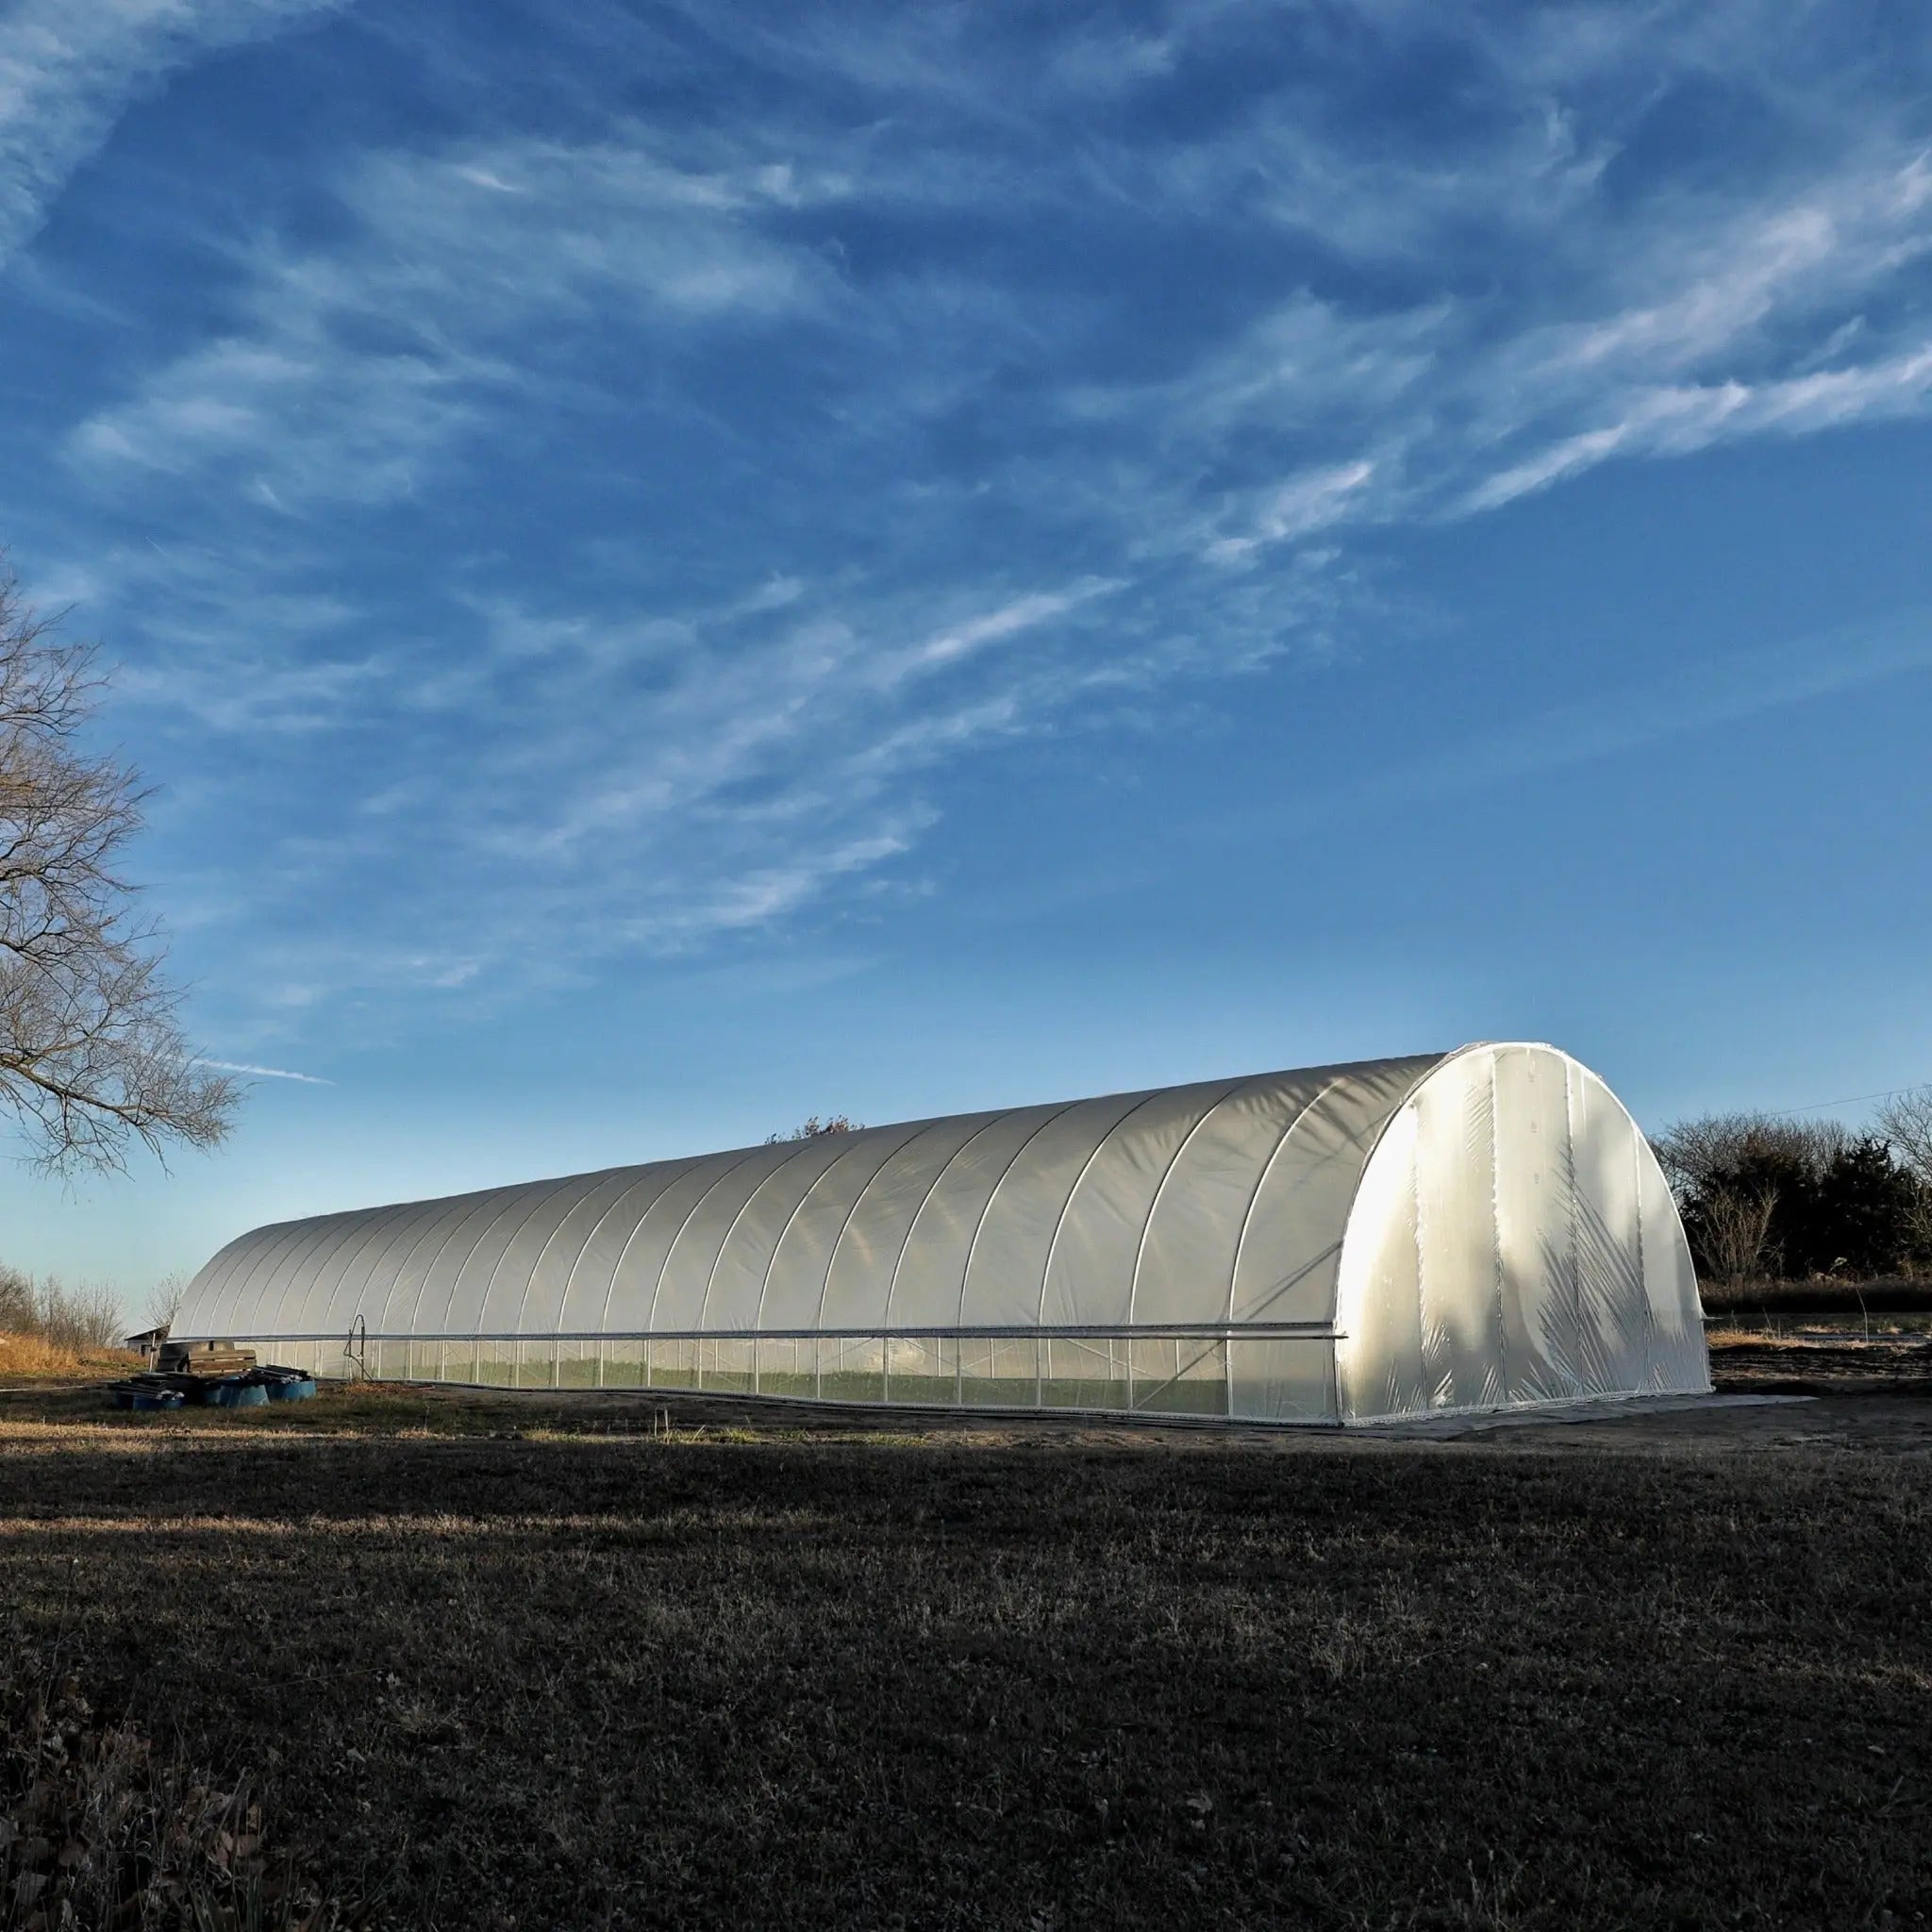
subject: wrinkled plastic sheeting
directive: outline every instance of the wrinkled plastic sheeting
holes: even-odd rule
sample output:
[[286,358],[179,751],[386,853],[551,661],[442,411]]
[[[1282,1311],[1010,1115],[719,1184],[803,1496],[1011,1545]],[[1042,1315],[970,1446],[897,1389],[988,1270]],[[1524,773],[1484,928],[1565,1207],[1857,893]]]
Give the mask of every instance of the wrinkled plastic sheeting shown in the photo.
[[1642,1391],[1649,1386],[1652,1320],[1644,1285],[1639,1190],[1638,1140],[1632,1123],[1601,1081],[1584,1068],[1572,1065],[1569,1075],[1575,1270],[1580,1327],[1577,1355],[1585,1389],[1588,1393]]
[[1577,1356],[1578,1308],[1574,1263],[1573,1196],[1566,1067],[1562,1057],[1532,1048],[1510,1047],[1493,1054],[1495,1162],[1493,1177],[1505,1350],[1512,1403],[1570,1399],[1585,1391]]
[[1707,1392],[1711,1387],[1701,1305],[1692,1261],[1677,1210],[1649,1142],[1640,1138],[1638,1153],[1643,1273],[1651,1324],[1650,1388],[1657,1392]]
[[1391,1114],[1436,1062],[1426,1058],[1383,1062],[1366,1070],[1319,1069],[1302,1106],[1291,1113],[1270,1155],[1242,1224],[1227,1314],[1232,1324],[1259,1322],[1329,1324],[1334,1316],[1336,1276],[1343,1236],[1367,1161]]
[[1354,1204],[1341,1263],[1338,1305],[1337,1370],[1342,1418],[1356,1420],[1422,1413],[1430,1404],[1423,1368],[1422,1301],[1417,1221],[1416,1157],[1420,1124],[1418,1108],[1407,1104],[1391,1119],[1366,1170]]
[[1493,1182],[1495,1168],[1494,1105],[1491,1065],[1484,1055],[1466,1055],[1447,1063],[1420,1088],[1413,1101],[1419,1126],[1416,1147],[1416,1205],[1423,1388],[1431,1409],[1498,1407],[1507,1399],[1501,1288]]
[[1228,1349],[1229,1414],[1231,1418],[1287,1423],[1324,1423],[1336,1421],[1333,1344],[1324,1336],[1230,1339]]

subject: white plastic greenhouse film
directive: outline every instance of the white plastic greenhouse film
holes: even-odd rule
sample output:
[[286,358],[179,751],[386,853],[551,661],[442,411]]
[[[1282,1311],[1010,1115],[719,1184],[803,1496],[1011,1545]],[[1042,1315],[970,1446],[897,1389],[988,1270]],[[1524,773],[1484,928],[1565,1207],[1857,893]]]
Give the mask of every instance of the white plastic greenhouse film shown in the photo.
[[1213,1107],[1179,1152],[1162,1185],[1149,1219],[1134,1279],[1133,1322],[1145,1327],[1224,1321],[1241,1229],[1263,1172],[1288,1126],[1323,1083],[1302,1074],[1290,1078],[1265,1077],[1244,1082]]
[[1162,1091],[1141,1104],[1109,1132],[1074,1185],[1053,1243],[1039,1319],[1046,1325],[1126,1324],[1131,1316],[1134,1264],[1159,1185],[1185,1141],[1213,1106],[1241,1083],[1224,1081]]
[[799,1155],[799,1143],[787,1142],[758,1148],[716,1176],[712,1184],[691,1208],[666,1251],[658,1288],[653,1298],[650,1326],[660,1333],[703,1328],[706,1295],[725,1238],[741,1212],[769,1178]]
[[1411,1103],[1396,1112],[1370,1160],[1351,1213],[1339,1276],[1337,1324],[1343,1334],[1336,1343],[1341,1418],[1352,1422],[1424,1412],[1429,1405],[1429,1392],[1424,1379],[1416,1191],[1417,1108]]
[[792,1157],[766,1174],[738,1213],[720,1248],[704,1298],[699,1326],[721,1329],[752,1329],[758,1325],[760,1307],[772,1259],[783,1232],[808,1193],[842,1153],[841,1134],[824,1134],[793,1144]]
[[695,1208],[719,1182],[752,1158],[752,1149],[705,1158],[681,1169],[651,1199],[641,1214],[615,1210],[592,1235],[578,1268],[586,1286],[592,1289],[601,1277],[608,1286],[604,1324],[607,1331],[624,1332],[687,1325],[655,1321],[668,1259],[679,1233]]
[[1076,1104],[1052,1117],[1023,1147],[991,1194],[971,1250],[964,1289],[965,1320],[977,1326],[1031,1326],[1040,1321],[1047,1264],[1056,1233],[1077,1181],[1109,1132],[1148,1096],[1136,1092]]
[[1646,1142],[1638,1149],[1644,1278],[1651,1321],[1652,1352],[1649,1385],[1660,1391],[1707,1391],[1710,1386],[1707,1351],[1704,1337],[1701,1306],[1692,1264],[1677,1211],[1658,1164]]
[[[891,1285],[890,1270],[883,1265],[862,1276],[850,1269],[839,1271],[841,1296],[850,1297],[835,1305],[829,1299],[835,1266],[873,1183],[895,1153],[921,1136],[927,1124],[910,1123],[858,1135],[806,1198],[783,1234],[774,1257],[774,1274],[786,1276],[786,1302],[812,1309],[805,1324],[829,1329],[882,1326]],[[767,1312],[760,1317],[769,1325],[781,1325]]]
[[1502,1274],[1505,1342],[1514,1402],[1573,1398],[1583,1391],[1576,1364],[1576,1313],[1565,1069],[1559,1057],[1526,1047],[1508,1047],[1495,1053],[1496,1208]]
[[1364,1166],[1392,1110],[1406,1099],[1437,1058],[1432,1057],[1391,1062],[1366,1070],[1324,1069],[1308,1077],[1244,1209],[1227,1315],[1233,1322],[1328,1322],[1333,1314],[1341,1241]]
[[1581,1067],[1574,1067],[1570,1081],[1576,1262],[1585,1386],[1601,1391],[1636,1391],[1647,1387],[1652,1352],[1650,1312],[1642,1275],[1642,1244],[1638,1192],[1637,1129],[1600,1080]]
[[[995,1118],[965,1143],[937,1179],[915,1216],[897,1265],[897,1280],[889,1284],[894,1326],[942,1328],[973,1324],[978,1318],[964,1308],[967,1262],[982,1217],[994,1190],[1027,1141],[1064,1108],[1051,1106],[1021,1108]],[[848,1299],[839,1305],[841,1309],[854,1306]]]
[[1423,1382],[1429,1407],[1462,1409],[1501,1406],[1507,1398],[1494,1203],[1495,1158],[1491,1056],[1475,1052],[1449,1059],[1424,1081],[1412,1103],[1419,1119],[1415,1151]]

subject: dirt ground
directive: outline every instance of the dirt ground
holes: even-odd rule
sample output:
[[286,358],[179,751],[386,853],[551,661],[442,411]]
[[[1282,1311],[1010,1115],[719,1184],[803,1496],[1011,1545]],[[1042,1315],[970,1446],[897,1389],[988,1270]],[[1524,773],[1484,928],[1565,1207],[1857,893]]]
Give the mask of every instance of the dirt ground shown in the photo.
[[1932,1908],[1932,1367],[1919,1344],[1755,1340],[1713,1348],[1720,1388],[1742,1399],[1541,1422],[1475,1418],[1443,1437],[826,1410],[719,1398],[359,1387],[270,1409],[132,1417],[69,1385],[0,1393],[0,1650],[42,1658],[202,1783],[259,1801],[267,1841],[333,1924],[525,1932],[574,1926],[1237,1927],[1914,1926]]

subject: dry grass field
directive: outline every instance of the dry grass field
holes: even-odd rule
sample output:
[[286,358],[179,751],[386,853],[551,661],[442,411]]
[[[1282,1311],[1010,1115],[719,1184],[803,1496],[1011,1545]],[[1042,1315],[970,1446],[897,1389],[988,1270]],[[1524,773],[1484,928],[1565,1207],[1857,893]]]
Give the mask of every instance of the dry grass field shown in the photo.
[[[0,1393],[0,1618],[15,1813],[54,1774],[23,1770],[21,1711],[59,1732],[70,1784],[93,1783],[96,1824],[73,1834],[72,1871],[103,1870],[110,1830],[167,1842],[101,1893],[144,1882],[151,1923],[550,1928],[659,1925],[1460,1927],[1915,1925],[1932,1909],[1932,1380],[1908,1344],[1872,1352],[1753,1340],[1719,1351],[1728,1385],[1826,1390],[1821,1401],[1404,1441],[1191,1428],[776,1412],[742,1401],[359,1390],[265,1411],[118,1416],[72,1385]],[[109,1825],[112,1776],[140,1788]]]

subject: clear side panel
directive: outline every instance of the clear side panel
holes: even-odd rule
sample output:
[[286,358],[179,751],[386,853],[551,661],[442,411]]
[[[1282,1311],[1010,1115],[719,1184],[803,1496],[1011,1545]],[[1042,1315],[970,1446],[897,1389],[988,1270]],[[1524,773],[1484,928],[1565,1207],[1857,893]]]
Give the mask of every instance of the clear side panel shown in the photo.
[[1367,1166],[1349,1219],[1339,1279],[1336,1354],[1343,1419],[1353,1421],[1421,1413],[1430,1405],[1430,1391],[1424,1374],[1416,1185],[1417,1109],[1408,1105],[1393,1118]]
[[476,1381],[495,1386],[512,1386],[516,1378],[520,1345],[513,1341],[483,1341],[476,1343]]
[[887,1399],[891,1402],[950,1407],[958,1404],[958,1343],[952,1338],[892,1339],[886,1344]]
[[[578,1265],[579,1282],[573,1287],[573,1299],[580,1291],[608,1312],[600,1319],[588,1321],[584,1325],[624,1331],[647,1330],[655,1326],[653,1316],[670,1253],[682,1227],[711,1190],[752,1155],[742,1150],[707,1158],[681,1167],[670,1175],[653,1174],[635,1197],[627,1196],[592,1234]],[[692,1324],[663,1323],[663,1327],[691,1327]]]
[[999,1114],[970,1139],[938,1178],[916,1213],[905,1243],[891,1294],[892,1321],[901,1327],[945,1327],[958,1324],[967,1260],[980,1219],[997,1183],[1029,1138],[1062,1109],[1053,1107],[1034,1107]]
[[369,1341],[364,1351],[366,1371],[373,1379],[386,1381],[406,1379],[408,1371],[408,1344],[404,1341]]
[[1426,1403],[1433,1407],[1497,1407],[1508,1400],[1494,1208],[1494,1151],[1491,1059],[1483,1052],[1450,1058],[1424,1081],[1413,1098],[1418,1126],[1415,1147],[1423,1382]]
[[515,1378],[518,1387],[547,1389],[557,1387],[559,1369],[558,1344],[551,1338],[535,1338],[517,1342]]
[[959,1341],[960,1400],[967,1407],[1035,1408],[1039,1402],[1040,1344],[1036,1337],[962,1337]]
[[647,1371],[648,1386],[669,1390],[690,1389],[697,1386],[700,1342],[689,1338],[653,1338],[648,1344]]
[[1189,1337],[1137,1337],[1130,1342],[1131,1407],[1151,1414],[1224,1416],[1227,1412],[1227,1345],[1224,1341]]
[[754,1390],[755,1344],[750,1339],[722,1338],[703,1338],[699,1343],[699,1386],[706,1391],[731,1393],[748,1393]]
[[592,1174],[561,1178],[529,1199],[516,1216],[506,1216],[475,1249],[467,1261],[458,1293],[458,1306],[475,1306],[479,1311],[476,1324],[481,1330],[556,1332],[557,1287],[541,1299],[533,1298],[533,1272],[546,1246],[572,1209],[595,1191],[607,1176]]
[[1074,1186],[1108,1136],[1148,1095],[1134,1092],[1074,1104],[1052,1118],[1023,1146],[991,1194],[971,1251],[958,1319],[963,1326],[1031,1325],[1039,1322],[1049,1255]]
[[1215,1323],[1225,1321],[1242,1228],[1262,1174],[1287,1128],[1320,1087],[1306,1077],[1265,1076],[1241,1083],[1208,1112],[1178,1155],[1163,1184],[1145,1229],[1133,1295],[1133,1322],[1147,1326]]
[[759,1319],[760,1326],[779,1328],[841,1328],[883,1327],[890,1278],[883,1270],[866,1275],[851,1269],[840,1271],[841,1300],[830,1299],[830,1271],[873,1181],[892,1156],[923,1130],[919,1123],[845,1137],[847,1148],[818,1180],[791,1220],[776,1245]]
[[781,1236],[809,1191],[848,1148],[848,1136],[827,1134],[787,1145],[791,1157],[763,1176],[732,1224],[717,1255],[698,1326],[750,1329],[758,1326],[771,1264]]
[[554,1358],[557,1387],[573,1389],[589,1389],[600,1386],[599,1371],[601,1342],[592,1341],[559,1341],[550,1344]]
[[1299,1103],[1271,1155],[1245,1213],[1228,1311],[1234,1321],[1329,1323],[1334,1315],[1336,1276],[1344,1227],[1365,1165],[1389,1118],[1438,1060],[1421,1057],[1331,1072],[1322,1086]]
[[1525,1048],[1508,1047],[1495,1053],[1496,1210],[1502,1275],[1506,1357],[1509,1368],[1511,1403],[1574,1398],[1583,1390],[1576,1358],[1577,1333],[1566,1084],[1562,1063]]
[[417,1339],[410,1341],[408,1351],[408,1376],[416,1381],[431,1381],[442,1379],[445,1345],[441,1339],[426,1340]]
[[1278,1422],[1326,1423],[1335,1421],[1333,1344],[1324,1337],[1299,1339],[1235,1339],[1228,1343],[1229,1412],[1232,1418]]
[[941,1174],[974,1137],[1000,1117],[994,1113],[981,1113],[933,1121],[901,1147],[880,1169],[864,1193],[834,1254],[824,1291],[825,1305],[842,1308],[880,1306],[882,1283],[886,1326],[948,1325],[958,1320],[958,1295],[941,1310],[908,1301],[905,1284],[897,1278],[901,1257],[915,1218]]
[[628,1337],[611,1337],[601,1342],[598,1387],[630,1389],[645,1387],[648,1381],[646,1342],[639,1339]]
[[812,1399],[817,1395],[818,1341],[812,1337],[758,1338],[755,1348],[759,1393]]
[[1130,1343],[1126,1338],[1089,1337],[1053,1337],[1041,1339],[1041,1405],[1049,1407],[1125,1410],[1132,1407]]
[[1586,1386],[1606,1392],[1640,1392],[1648,1387],[1652,1349],[1650,1312],[1644,1288],[1635,1125],[1598,1077],[1574,1062],[1570,1069],[1571,1127],[1574,1186],[1575,1245],[1581,1338],[1579,1347]]
[[1648,1385],[1657,1392],[1707,1392],[1711,1386],[1700,1302],[1693,1266],[1675,1204],[1649,1145],[1640,1136],[1635,1153],[1638,1165],[1644,1280],[1650,1311],[1653,1354]]
[[1136,1257],[1159,1184],[1187,1139],[1212,1107],[1240,1083],[1222,1081],[1163,1091],[1151,1096],[1115,1126],[1077,1182],[1053,1246],[1041,1315],[1042,1325],[1100,1325],[1127,1323],[1130,1316]]
[[[650,1203],[684,1171],[687,1163],[666,1162],[617,1171],[600,1180],[591,1191],[568,1210],[542,1255],[531,1291],[531,1310],[546,1305],[555,1307],[554,1327],[561,1331],[593,1331],[605,1327],[612,1265]],[[619,1318],[608,1324],[618,1328],[633,1325]],[[533,1313],[525,1318],[530,1325],[537,1325]]]
[[820,1392],[825,1401],[877,1403],[884,1399],[884,1343],[876,1338],[823,1338],[819,1343]]
[[472,1340],[461,1338],[448,1338],[442,1342],[440,1379],[460,1383],[475,1383],[482,1379],[478,1367],[478,1344]]

